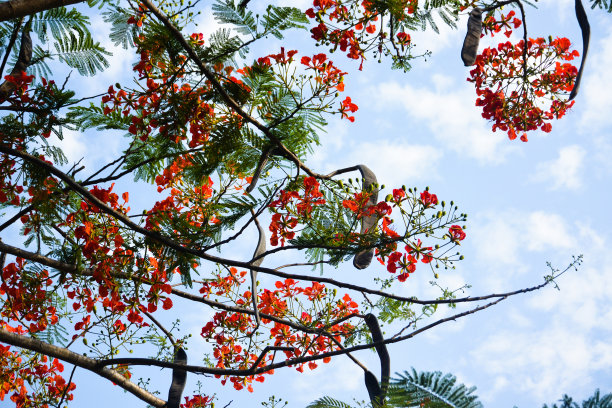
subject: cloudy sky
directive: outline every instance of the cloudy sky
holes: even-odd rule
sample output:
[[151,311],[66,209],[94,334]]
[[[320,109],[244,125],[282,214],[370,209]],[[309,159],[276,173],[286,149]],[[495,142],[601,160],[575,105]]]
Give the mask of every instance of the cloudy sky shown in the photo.
[[[466,258],[455,270],[441,274],[441,284],[450,288],[473,285],[466,294],[479,295],[538,285],[550,271],[547,262],[563,270],[576,255],[584,254],[584,261],[577,271],[571,270],[558,280],[560,290],[550,287],[534,293],[513,297],[492,309],[437,327],[408,341],[391,346],[392,370],[439,370],[456,374],[461,382],[478,387],[478,394],[486,407],[536,407],[555,401],[565,392],[582,401],[597,388],[612,393],[612,251],[610,181],[612,177],[612,84],[610,73],[612,62],[612,16],[601,11],[587,9],[592,29],[590,56],[574,109],[554,125],[551,134],[531,134],[528,143],[508,140],[501,132],[493,133],[474,105],[475,93],[459,56],[466,19],[461,19],[459,31],[441,27],[441,34],[425,33],[412,36],[419,48],[433,51],[427,61],[416,61],[410,73],[391,71],[388,63],[368,62],[360,73],[353,62],[340,55],[333,56],[335,64],[348,71],[345,91],[359,107],[354,124],[331,117],[327,135],[308,164],[322,172],[359,163],[367,164],[387,186],[427,186],[443,200],[454,200],[469,216],[462,251]],[[206,392],[217,392],[220,406],[243,407],[263,400],[273,393],[298,408],[325,394],[347,401],[367,399],[361,374],[347,358],[336,358],[332,363],[302,375],[290,369],[272,375],[251,394],[218,386],[214,379],[201,377]],[[540,0],[538,9],[527,7],[530,36],[568,36],[581,52],[579,31],[571,0]],[[69,132],[64,145],[73,159],[84,157],[93,167],[120,150],[120,139],[111,135],[83,135]],[[75,406],[107,406],[114,401],[122,405],[145,406],[137,400],[81,371]],[[105,89],[131,71],[132,54],[117,48],[111,67],[92,84],[83,79],[73,79],[77,85]],[[416,272],[403,288],[404,294],[426,296],[432,293],[427,281],[431,279],[424,268],[421,276]],[[281,47],[303,50],[309,41],[306,31],[283,42],[272,40],[263,49],[274,53]],[[208,2],[204,2],[198,30],[209,34],[215,27]],[[199,332],[201,312],[185,312],[182,324]],[[365,272],[346,267],[337,272],[341,276],[363,280]],[[378,372],[376,355],[366,350],[357,356]],[[94,17],[98,38],[106,38],[104,23]],[[264,2],[252,0],[252,8],[261,9]],[[451,312],[443,308],[436,317],[445,317]],[[194,387],[197,378],[191,378],[187,391]],[[306,1],[292,2],[305,9]],[[104,400],[93,397],[103,392]]]

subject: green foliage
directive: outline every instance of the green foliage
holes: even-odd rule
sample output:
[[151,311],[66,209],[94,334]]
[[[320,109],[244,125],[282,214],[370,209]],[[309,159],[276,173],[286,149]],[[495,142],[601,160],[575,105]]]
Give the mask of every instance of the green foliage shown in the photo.
[[73,122],[78,124],[80,130],[93,129],[101,130],[116,129],[124,130],[126,131],[131,123],[130,118],[123,115],[119,112],[112,112],[107,115],[103,115],[103,104],[97,106],[92,103],[88,106],[79,106],[71,107],[69,115]]
[[134,45],[134,42],[140,31],[139,27],[135,24],[128,24],[127,22],[131,15],[131,11],[118,6],[114,6],[109,10],[105,11],[103,14],[104,21],[112,24],[110,35],[109,37],[115,45],[120,45],[125,49]]
[[542,408],[612,408],[612,393],[607,394],[602,396],[599,389],[597,389],[592,396],[582,402],[582,405],[580,405],[576,402],[574,402],[572,398],[566,394],[558,401],[561,404],[552,404],[551,406],[544,404]]
[[257,23],[252,12],[247,10],[244,8],[239,8],[235,5],[233,0],[217,0],[212,6],[213,14],[215,18],[222,23],[234,25],[236,30],[243,35],[251,36],[255,36],[257,32]]
[[245,58],[248,51],[248,47],[246,47],[238,36],[232,36],[232,31],[227,28],[222,28],[217,30],[210,36],[209,41],[210,45],[200,52],[200,57],[206,62],[211,63],[224,62],[228,60],[235,64],[234,53],[238,52],[240,57]]
[[451,374],[443,374],[440,372],[418,372],[413,368],[411,373],[406,371],[397,378],[392,379],[389,389],[388,397],[390,406],[405,407],[420,407],[423,402],[426,407],[437,408],[482,408],[483,406],[474,394],[476,387],[469,388],[462,384],[456,384],[456,377]]
[[380,298],[376,305],[379,309],[379,319],[386,323],[391,323],[396,320],[411,320],[416,317],[415,312],[411,309],[411,304],[406,302],[388,298]]
[[335,399],[328,396],[326,396],[310,403],[306,408],[352,408],[352,406],[341,401]]
[[34,15],[32,21],[32,30],[38,35],[39,39],[44,45],[48,40],[49,30],[56,41],[62,41],[72,33],[82,35],[88,32],[89,18],[79,12],[75,8],[69,9],[63,7],[59,7]]
[[306,29],[309,21],[301,10],[293,7],[280,7],[269,5],[265,13],[259,21],[259,17],[254,17],[252,12],[236,6],[233,0],[217,0],[212,6],[214,16],[219,22],[232,25],[238,33],[252,38],[245,43],[238,36],[231,36],[231,29],[223,28],[216,31],[209,40],[210,45],[207,49],[203,59],[209,62],[215,62],[222,61],[228,58],[233,61],[233,54],[238,52],[241,58],[245,57],[248,50],[248,45],[258,39],[272,35],[279,39],[284,38],[282,31],[293,28]]
[[43,77],[47,78],[51,76],[52,72],[48,64],[47,65],[47,60],[51,58],[51,54],[38,45],[35,45],[33,49],[31,64],[28,68],[29,73],[37,77]]
[[57,40],[55,47],[59,55],[59,59],[71,67],[76,68],[81,75],[86,75],[93,76],[97,71],[101,71],[109,66],[109,64],[104,55],[110,56],[112,54],[106,51],[99,43],[94,41],[89,32],[79,33],[70,32],[68,36]]
[[279,39],[283,38],[281,31],[293,28],[297,28],[306,29],[309,21],[302,11],[293,7],[279,7],[270,5],[262,19],[262,27],[264,30],[265,35],[270,34]]
[[600,7],[598,8],[603,9],[610,13],[612,13],[612,2],[608,0],[591,0],[592,3],[591,8],[593,9],[596,7]]
[[[476,387],[467,388],[464,384],[456,384],[456,377],[451,374],[443,374],[439,372],[418,372],[413,368],[411,373],[406,371],[397,378],[391,379],[387,396],[387,400],[384,406],[388,408],[393,407],[409,408],[413,407],[436,408],[484,408],[474,393]],[[325,396],[309,404],[306,408],[352,408],[352,406],[329,396]]]

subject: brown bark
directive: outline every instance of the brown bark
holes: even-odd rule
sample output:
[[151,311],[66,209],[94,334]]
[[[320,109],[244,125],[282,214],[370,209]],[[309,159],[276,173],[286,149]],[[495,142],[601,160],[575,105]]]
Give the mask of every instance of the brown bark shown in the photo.
[[133,383],[117,372],[107,368],[98,366],[96,360],[90,358],[61,347],[46,343],[33,338],[13,333],[3,328],[0,328],[0,342],[21,348],[31,350],[66,362],[93,372],[111,381],[140,399],[155,407],[163,408],[167,402],[158,398],[152,394]]
[[83,2],[85,0],[15,0],[11,1],[0,3],[0,22],[22,17],[30,15],[38,12],[60,7]]

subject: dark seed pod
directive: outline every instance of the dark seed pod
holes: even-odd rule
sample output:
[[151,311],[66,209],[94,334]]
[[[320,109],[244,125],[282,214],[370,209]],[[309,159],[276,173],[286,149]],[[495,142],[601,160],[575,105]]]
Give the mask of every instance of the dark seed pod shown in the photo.
[[569,99],[570,100],[574,99],[578,92],[585,62],[587,55],[589,46],[590,38],[590,25],[584,8],[581,0],[575,0],[575,9],[576,15],[579,25],[581,29],[583,44],[582,57],[581,62],[574,86],[570,94]]
[[[183,391],[185,387],[187,374],[186,370],[177,369],[173,369],[172,376],[172,382],[169,391],[167,404],[167,408],[179,408]],[[179,347],[175,349],[174,363],[183,365],[187,364],[187,356],[183,348]]]
[[380,404],[374,401],[379,401],[381,393],[381,389],[377,379],[373,373],[369,371],[364,371],[364,377],[366,388],[373,406],[379,405]]
[[[385,397],[388,387],[390,375],[390,356],[385,344],[381,344],[374,346],[379,357],[381,366],[381,402]],[[370,314],[365,315],[364,319],[367,326],[371,333],[373,342],[382,342],[384,339],[381,329],[376,316],[370,313]]]
[[[368,205],[376,205],[378,202],[378,189],[376,188],[377,180],[375,175],[366,165],[359,165],[356,167],[360,170],[362,178],[362,191],[371,191],[372,193],[369,198]],[[359,252],[355,256],[353,262],[354,267],[358,269],[366,269],[370,264],[374,254],[374,249],[370,249]],[[361,235],[370,230],[376,225],[377,217],[373,215],[373,216],[364,217],[361,222]]]
[[[253,308],[255,312],[255,316],[257,325],[256,330],[260,323],[260,319],[258,310],[257,305],[257,271],[250,269],[251,281],[251,296]],[[253,212],[254,221],[257,227],[259,235],[258,243],[254,252],[253,257],[254,259],[266,251],[266,239],[265,232],[263,228],[256,218]],[[263,257],[252,262],[252,266],[260,266],[263,261]]]
[[262,151],[258,164],[252,178],[250,185],[246,187],[245,191],[250,194],[254,189],[271,155],[272,156],[279,156],[286,157],[284,151],[280,148],[276,146],[274,147],[270,146]]
[[[11,72],[10,76],[17,76],[27,69],[31,62],[32,52],[32,43],[30,35],[30,28],[28,24],[22,33],[19,56],[16,63]],[[4,102],[4,100],[16,90],[16,86],[13,82],[5,81],[0,86],[0,103]]]
[[478,8],[474,8],[470,13],[468,21],[468,28],[461,52],[461,57],[465,66],[472,66],[475,62],[482,30],[482,10]]

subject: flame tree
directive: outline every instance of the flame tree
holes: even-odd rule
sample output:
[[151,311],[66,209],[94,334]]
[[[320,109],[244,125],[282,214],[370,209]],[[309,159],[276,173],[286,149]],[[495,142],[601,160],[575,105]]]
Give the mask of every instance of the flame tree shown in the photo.
[[[325,175],[305,164],[331,114],[353,122],[358,107],[344,91],[347,74],[341,67],[347,57],[362,66],[368,59],[391,59],[392,67],[408,71],[416,56],[410,34],[419,29],[437,29],[434,14],[453,27],[461,14],[471,14],[463,53],[484,117],[512,139],[534,129],[546,130],[572,106],[580,73],[569,61],[579,55],[565,38],[527,38],[523,3],[464,0],[315,1],[307,11],[270,5],[262,16],[253,15],[247,2],[217,1],[213,6],[214,19],[226,25],[208,37],[188,31],[198,13],[197,3],[88,1],[89,13],[100,13],[111,26],[110,40],[136,53],[130,85],[110,84],[102,95],[83,95],[67,88],[68,80],[55,77],[48,61],[55,60],[93,78],[107,67],[109,53],[90,35],[88,16],[65,5],[79,1],[17,0],[0,3],[3,82],[0,86],[0,202],[1,218],[0,347],[0,401],[7,397],[19,407],[59,406],[70,401],[78,380],[64,370],[64,363],[96,373],[155,407],[202,407],[212,404],[211,394],[182,395],[187,373],[206,373],[238,389],[251,389],[279,369],[312,370],[336,356],[347,355],[362,369],[372,405],[386,405],[390,365],[386,344],[403,341],[437,325],[483,310],[513,295],[540,289],[564,271],[555,270],[539,285],[506,293],[460,298],[446,289],[435,300],[396,295],[397,288],[414,279],[437,278],[463,258],[457,250],[465,234],[467,216],[426,188],[384,187],[366,164],[354,163]],[[65,129],[85,131],[102,139],[121,132],[125,141],[122,153],[97,169],[70,162],[55,143]],[[297,31],[327,47],[331,53],[306,54],[282,47],[273,54],[252,56],[249,47],[272,36],[281,40],[287,30]],[[142,365],[165,367],[172,371],[171,385],[165,400],[131,377],[132,367]],[[173,308],[191,304],[209,311],[198,333],[184,333],[167,320]],[[480,35],[509,35],[522,28],[523,39],[515,44],[503,40],[498,47],[477,51]],[[333,278],[334,268],[350,259],[367,284]],[[376,349],[382,366],[378,377],[354,356],[354,351]],[[129,197],[142,191],[134,181],[157,189],[142,209],[131,210]],[[431,318],[439,305],[474,305],[443,320]],[[398,332],[383,337],[381,323],[401,322]],[[206,350],[189,346],[192,334],[210,343]],[[506,4],[516,7],[505,15],[499,7]],[[286,255],[297,261],[282,265]],[[129,350],[141,357],[124,357]]]

